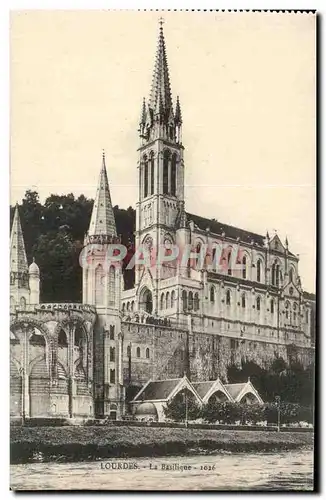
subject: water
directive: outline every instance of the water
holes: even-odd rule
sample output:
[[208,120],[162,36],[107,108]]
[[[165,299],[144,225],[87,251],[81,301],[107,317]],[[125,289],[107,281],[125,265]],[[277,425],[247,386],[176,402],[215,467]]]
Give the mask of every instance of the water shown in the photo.
[[[203,455],[132,459],[109,459],[105,461],[101,461],[70,463],[59,463],[55,462],[11,465],[11,488],[23,490],[75,489],[82,490],[182,490],[302,490],[308,491],[313,489],[313,453],[310,449],[275,453],[248,453]],[[138,469],[111,469],[118,466],[123,467],[132,467],[137,464]],[[171,471],[162,469],[162,464],[172,467]],[[184,467],[184,470],[174,470],[176,466]]]

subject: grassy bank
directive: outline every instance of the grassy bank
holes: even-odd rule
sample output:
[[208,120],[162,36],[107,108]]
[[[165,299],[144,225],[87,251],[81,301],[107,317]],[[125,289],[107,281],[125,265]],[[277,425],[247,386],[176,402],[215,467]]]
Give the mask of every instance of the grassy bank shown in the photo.
[[168,428],[116,427],[98,427],[68,426],[66,427],[11,427],[11,463],[20,463],[31,461],[40,456],[45,461],[52,460],[69,461],[92,460],[113,457],[141,457],[203,453],[224,451],[229,452],[256,452],[281,451],[313,446],[313,434],[300,432],[265,432],[247,431]]

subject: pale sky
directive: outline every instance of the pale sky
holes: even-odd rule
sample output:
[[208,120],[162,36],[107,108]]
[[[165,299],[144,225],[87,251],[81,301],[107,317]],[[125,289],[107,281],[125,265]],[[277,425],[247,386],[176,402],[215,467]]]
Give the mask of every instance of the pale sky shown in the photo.
[[[185,12],[164,12],[164,27],[173,99],[179,94],[183,117],[183,142],[185,147],[186,189],[186,209],[190,212],[263,234],[277,231],[282,241],[288,236],[290,250],[300,257],[299,270],[304,288],[312,293],[315,289],[316,126],[315,103],[315,16],[310,14]],[[159,12],[115,11],[28,11],[11,14],[11,202],[21,201],[26,189],[37,189],[43,202],[50,193],[75,193],[94,198],[101,161],[102,148],[106,151],[108,174],[113,204],[125,208],[137,202],[137,148],[139,144],[137,131],[142,99],[149,96],[157,40]]]

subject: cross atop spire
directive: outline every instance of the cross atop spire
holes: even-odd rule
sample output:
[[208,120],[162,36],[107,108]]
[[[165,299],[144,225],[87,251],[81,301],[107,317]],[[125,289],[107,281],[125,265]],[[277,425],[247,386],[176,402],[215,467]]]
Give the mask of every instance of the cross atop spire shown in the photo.
[[15,209],[14,217],[12,225],[10,243],[10,270],[13,272],[28,272],[28,266],[23,235],[20,219],[19,212],[18,204],[17,202]]
[[160,29],[163,29],[163,25],[165,22],[163,17],[160,17],[159,19]]
[[88,235],[93,236],[97,235],[116,236],[116,228],[110,193],[105,162],[105,153],[103,149],[102,154],[102,165],[99,178],[97,190],[94,202],[90,225]]
[[163,28],[163,19],[160,17],[160,24],[158,42],[156,55],[150,97],[150,106],[152,110],[155,110],[157,106],[157,102],[161,97],[164,110],[167,115],[172,108],[172,103],[171,92],[167,59],[165,42]]

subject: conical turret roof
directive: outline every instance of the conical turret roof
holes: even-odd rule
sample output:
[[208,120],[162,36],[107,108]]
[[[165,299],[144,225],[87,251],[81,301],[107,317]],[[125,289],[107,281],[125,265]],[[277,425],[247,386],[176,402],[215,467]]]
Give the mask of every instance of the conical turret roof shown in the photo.
[[91,220],[88,232],[89,236],[100,235],[116,236],[117,235],[114,215],[112,205],[106,168],[105,161],[105,155],[103,151],[102,165],[99,178],[97,190],[92,213]]
[[19,212],[18,204],[16,204],[13,222],[12,225],[10,243],[10,270],[13,272],[28,272],[28,266],[23,235],[20,219]]

